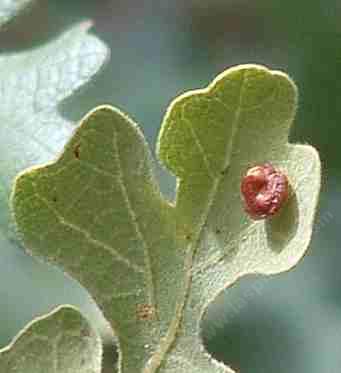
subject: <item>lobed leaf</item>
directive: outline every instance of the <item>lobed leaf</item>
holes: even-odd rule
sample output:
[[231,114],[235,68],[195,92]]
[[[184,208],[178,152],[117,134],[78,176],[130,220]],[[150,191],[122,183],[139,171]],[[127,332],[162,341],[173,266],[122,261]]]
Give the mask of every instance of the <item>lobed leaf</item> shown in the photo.
[[[58,110],[58,105],[66,98],[86,83],[100,68],[107,57],[108,52],[105,46],[96,38],[88,33],[90,23],[83,23],[66,32],[54,41],[36,49],[8,55],[4,54],[0,55],[0,145],[2,153],[0,164],[0,208],[3,219],[9,221],[8,210],[8,200],[13,179],[18,172],[30,166],[51,160],[63,147],[71,135],[74,128],[73,124],[62,117]],[[8,234],[8,223],[0,226],[0,230],[6,235]]]
[[[316,151],[308,146],[288,144],[288,134],[297,105],[296,85],[284,74],[255,65],[245,65],[226,70],[207,88],[182,95],[172,103],[164,119],[158,143],[158,154],[161,162],[179,178],[175,205],[164,200],[153,177],[151,156],[142,134],[136,124],[118,110],[107,106],[99,107],[86,116],[59,158],[53,162],[24,172],[17,178],[12,200],[19,232],[27,248],[33,253],[59,265],[90,290],[117,334],[120,348],[119,372],[232,372],[228,368],[212,359],[203,348],[200,335],[200,321],[210,302],[225,288],[232,285],[240,276],[252,273],[274,274],[291,269],[303,255],[309,243],[320,184],[320,163]],[[239,191],[241,178],[249,166],[269,161],[288,175],[291,187],[290,200],[279,215],[264,221],[253,221],[244,211]]]
[[[100,69],[108,55],[108,50],[98,39],[88,33],[90,23],[83,23],[70,30],[55,40],[42,47],[18,53],[0,55],[0,144],[1,148],[0,173],[0,236],[1,248],[3,252],[17,249],[19,245],[11,231],[12,218],[10,215],[8,203],[11,185],[14,177],[19,171],[36,163],[45,162],[53,157],[71,136],[74,126],[59,114],[58,105],[67,97],[86,83]],[[25,329],[9,347],[1,351],[0,364],[0,372],[58,372],[80,372],[95,373],[101,371],[101,359],[102,349],[100,340],[75,310],[61,309],[56,313],[37,319]],[[33,2],[29,0],[5,0],[0,2],[0,25],[6,23],[17,13]],[[88,334],[80,337],[75,333],[84,333]]]
[[63,306],[57,309],[45,316],[38,318],[29,324],[13,341],[11,345],[0,351],[0,372],[10,373],[101,373],[101,364],[102,346],[100,338],[78,311],[70,307]]

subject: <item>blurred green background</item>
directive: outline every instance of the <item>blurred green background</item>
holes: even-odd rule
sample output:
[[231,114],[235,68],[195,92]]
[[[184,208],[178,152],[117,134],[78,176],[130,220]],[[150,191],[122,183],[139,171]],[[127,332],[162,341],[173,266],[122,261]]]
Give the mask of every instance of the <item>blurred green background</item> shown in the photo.
[[[341,368],[341,280],[339,243],[341,236],[337,223],[341,215],[340,185],[341,177],[339,146],[341,110],[341,0],[208,0],[96,0],[38,0],[35,6],[8,26],[0,35],[1,51],[14,51],[30,48],[46,42],[74,23],[88,18],[94,21],[92,32],[102,39],[111,49],[111,60],[96,80],[80,93],[62,105],[64,116],[76,121],[97,104],[110,103],[129,113],[141,125],[153,150],[161,120],[171,99],[187,90],[204,86],[228,66],[243,63],[259,63],[288,72],[296,82],[300,91],[300,103],[295,126],[291,134],[291,141],[312,144],[319,150],[323,164],[323,185],[320,209],[310,250],[303,261],[293,271],[271,278],[253,276],[244,279],[220,296],[211,307],[207,317],[203,322],[203,337],[208,349],[216,358],[225,362],[241,373],[286,372],[339,373]],[[103,329],[105,324],[97,308],[91,301],[86,292],[60,272],[39,263],[18,251],[0,254],[0,346],[6,345],[26,322],[57,304],[70,303],[81,307]],[[171,199],[174,195],[174,178],[159,169],[158,174],[163,192]]]

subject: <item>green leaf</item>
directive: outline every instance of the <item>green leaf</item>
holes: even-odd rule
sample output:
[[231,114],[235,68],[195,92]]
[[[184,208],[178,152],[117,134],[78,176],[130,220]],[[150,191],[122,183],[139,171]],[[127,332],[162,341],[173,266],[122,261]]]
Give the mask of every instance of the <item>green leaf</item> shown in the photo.
[[[1,150],[0,171],[0,242],[2,253],[17,250],[19,245],[12,231],[12,219],[9,209],[9,196],[12,182],[16,174],[21,170],[37,163],[45,162],[51,159],[60,151],[71,136],[74,129],[74,125],[62,117],[57,110],[62,101],[79,89],[93,77],[103,64],[108,54],[107,48],[96,38],[89,34],[90,23],[83,23],[73,28],[54,40],[41,47],[17,53],[6,54],[2,53],[0,57],[0,143]],[[5,0],[0,3],[0,24],[7,22],[12,16],[33,1]],[[42,322],[46,333],[54,332],[54,316],[51,320],[39,321],[33,328],[39,328]],[[52,365],[46,370],[29,369],[33,363],[33,354],[27,362],[27,367],[22,367],[22,371],[43,372],[55,372]],[[91,360],[100,360],[101,352],[99,347],[91,349]],[[76,361],[80,358],[74,355],[75,360],[68,369],[61,367],[61,372],[74,372]],[[70,311],[65,311],[67,319],[75,321],[74,325],[75,329],[80,325],[76,318],[69,317]],[[60,349],[69,348],[72,339],[60,345]],[[97,362],[88,373],[97,372],[100,366]],[[13,356],[12,350],[4,353],[4,356]],[[7,363],[1,356],[0,367]],[[26,339],[26,333],[18,342]],[[0,370],[8,373],[9,368]],[[61,322],[60,326],[69,325]],[[69,364],[66,359],[63,364]],[[65,330],[59,331],[65,334]],[[10,363],[14,366],[14,360]]]
[[0,100],[1,104],[0,119],[0,136],[1,158],[0,164],[1,174],[1,189],[9,191],[13,178],[19,171],[32,165],[50,160],[62,149],[65,143],[70,137],[74,127],[71,123],[62,117],[58,111],[58,105],[87,82],[100,68],[107,57],[108,52],[105,46],[96,38],[88,33],[90,23],[83,23],[66,32],[58,38],[39,48],[23,52],[0,56]]
[[[33,253],[61,266],[88,289],[100,306],[119,339],[121,372],[232,372],[228,368],[212,359],[203,348],[200,335],[200,321],[209,304],[223,290],[242,276],[251,273],[275,274],[290,269],[303,256],[310,239],[320,183],[320,163],[316,151],[308,146],[288,144],[288,133],[296,108],[296,87],[285,74],[254,65],[246,65],[230,69],[219,76],[207,89],[190,92],[176,99],[167,112],[160,134],[158,149],[159,157],[166,167],[179,178],[175,205],[164,200],[153,177],[151,157],[141,132],[133,122],[118,110],[106,106],[97,108],[85,118],[57,161],[25,172],[17,178],[13,196],[13,203],[18,229],[28,249]],[[269,161],[288,175],[291,186],[291,197],[284,209],[273,218],[263,221],[252,221],[244,211],[239,191],[241,178],[249,166]]]
[[5,373],[77,373],[81,372],[92,373],[101,373],[101,363],[99,358],[102,354],[102,347],[100,339],[96,332],[92,329],[86,320],[74,309],[70,307],[60,307],[49,314],[35,320],[28,325],[13,341],[11,345],[0,351],[0,371]]
[[106,47],[96,38],[88,33],[90,23],[83,23],[66,32],[57,39],[39,48],[23,52],[0,56],[0,145],[1,149],[0,172],[0,233],[7,237],[10,231],[9,224],[10,220],[8,204],[8,200],[13,179],[18,172],[30,166],[50,160],[61,150],[72,133],[74,126],[60,115],[58,111],[58,105],[66,98],[81,87],[100,69],[108,54]]
[[0,26],[1,26],[5,24],[9,21],[18,13],[34,2],[34,0],[1,0],[0,5]]

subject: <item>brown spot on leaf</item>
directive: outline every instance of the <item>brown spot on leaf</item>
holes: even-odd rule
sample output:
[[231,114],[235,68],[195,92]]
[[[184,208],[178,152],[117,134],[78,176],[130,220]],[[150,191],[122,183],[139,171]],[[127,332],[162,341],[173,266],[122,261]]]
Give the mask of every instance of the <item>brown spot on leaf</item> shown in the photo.
[[155,314],[155,310],[153,306],[148,304],[138,304],[137,307],[136,311],[137,319],[143,321],[150,321],[154,319]]
[[74,148],[74,154],[75,158],[80,159],[80,144],[77,144]]
[[84,328],[82,330],[81,328],[80,335],[82,337],[90,337],[91,335],[91,334],[89,330],[90,329]]

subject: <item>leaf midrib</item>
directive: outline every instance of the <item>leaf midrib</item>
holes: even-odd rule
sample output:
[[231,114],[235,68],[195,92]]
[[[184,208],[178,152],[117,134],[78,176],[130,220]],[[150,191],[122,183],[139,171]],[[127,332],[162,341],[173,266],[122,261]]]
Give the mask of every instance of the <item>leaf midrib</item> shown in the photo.
[[114,127],[113,132],[113,143],[112,141],[115,156],[116,158],[118,170],[118,180],[124,200],[136,235],[142,244],[143,248],[145,270],[148,301],[149,305],[155,310],[153,311],[157,313],[157,307],[155,299],[155,289],[150,256],[149,247],[139,225],[139,221],[131,203],[128,191],[125,182],[125,177],[123,169],[121,165],[121,158],[117,139],[118,137],[118,132]]
[[[167,334],[163,339],[159,346],[159,348],[149,360],[143,370],[142,373],[156,373],[160,367],[166,355],[174,345],[177,338],[177,334],[181,327],[181,324],[188,299],[192,282],[192,269],[195,255],[199,247],[200,238],[207,220],[220,184],[222,181],[225,175],[219,173],[214,179],[207,201],[206,208],[202,214],[198,228],[194,234],[194,238],[191,245],[187,248],[188,252],[185,258],[184,269],[185,277],[183,293],[175,309],[175,316],[171,322]],[[230,153],[227,149],[231,149],[238,129],[242,104],[241,106],[243,96],[246,78],[246,71],[243,71],[242,74],[237,108],[236,108],[232,125],[232,131],[230,139],[226,146],[226,153],[224,165],[224,169],[226,169],[230,162]]]

